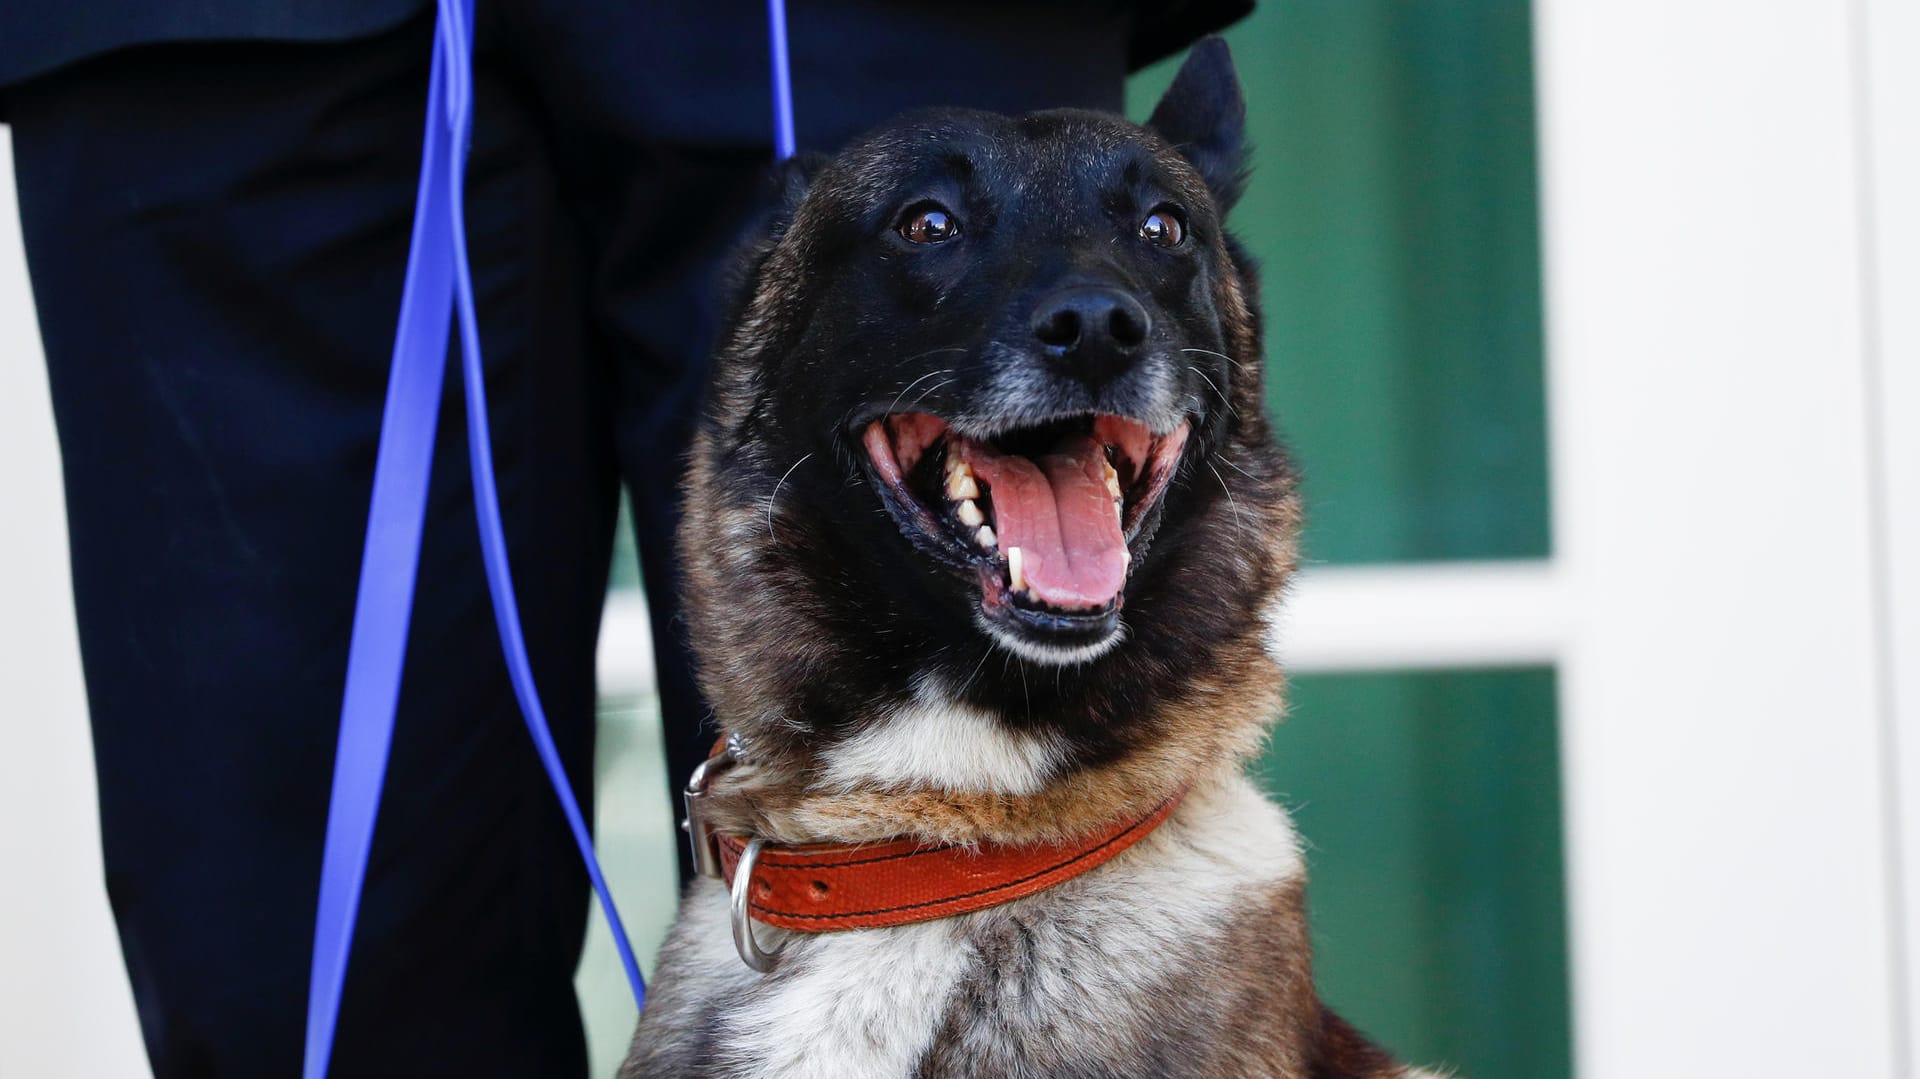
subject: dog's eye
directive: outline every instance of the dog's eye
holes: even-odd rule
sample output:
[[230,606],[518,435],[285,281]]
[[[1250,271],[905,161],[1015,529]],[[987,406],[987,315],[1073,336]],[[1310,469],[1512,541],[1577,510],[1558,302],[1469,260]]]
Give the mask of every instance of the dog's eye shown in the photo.
[[1183,242],[1186,228],[1174,207],[1162,205],[1149,213],[1139,228],[1139,235],[1150,244],[1165,248],[1177,247]]
[[912,243],[921,244],[937,244],[951,239],[959,234],[959,223],[947,210],[935,204],[924,204],[909,211],[897,229],[901,236]]

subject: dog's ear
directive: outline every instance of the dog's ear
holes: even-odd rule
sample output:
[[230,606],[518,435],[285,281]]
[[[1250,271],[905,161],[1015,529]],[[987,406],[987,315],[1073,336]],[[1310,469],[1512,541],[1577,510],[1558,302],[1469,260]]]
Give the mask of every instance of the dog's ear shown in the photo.
[[770,182],[774,211],[783,226],[797,211],[813,179],[829,159],[826,155],[809,151],[775,163],[771,171]]
[[820,153],[805,153],[773,164],[766,174],[758,207],[741,226],[740,238],[731,255],[721,264],[714,281],[722,315],[722,325],[733,325],[739,322],[749,301],[762,265],[791,225],[814,179],[830,158]]
[[1233,206],[1244,190],[1246,181],[1245,104],[1227,43],[1218,36],[1209,36],[1194,45],[1172,83],[1152,113],[1147,126],[1161,135],[1194,165],[1208,185],[1223,212]]

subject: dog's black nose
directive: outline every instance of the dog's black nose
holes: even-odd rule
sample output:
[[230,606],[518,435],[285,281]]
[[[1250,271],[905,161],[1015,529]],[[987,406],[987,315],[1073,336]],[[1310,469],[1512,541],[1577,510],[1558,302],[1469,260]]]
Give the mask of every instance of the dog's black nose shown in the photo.
[[1041,303],[1033,317],[1032,328],[1036,338],[1078,375],[1096,383],[1117,375],[1130,366],[1151,330],[1151,318],[1141,304],[1125,292],[1105,287],[1074,287],[1057,292]]

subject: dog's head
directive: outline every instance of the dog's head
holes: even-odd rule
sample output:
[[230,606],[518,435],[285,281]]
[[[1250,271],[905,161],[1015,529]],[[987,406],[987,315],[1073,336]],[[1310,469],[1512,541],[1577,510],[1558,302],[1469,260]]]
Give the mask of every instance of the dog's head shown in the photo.
[[1292,564],[1296,514],[1293,479],[1263,420],[1259,328],[1252,269],[1223,229],[1242,182],[1244,108],[1224,43],[1200,44],[1144,128],[1110,115],[1065,109],[1012,117],[956,110],[914,114],[873,132],[832,159],[789,166],[782,207],[748,246],[694,457],[682,540],[692,624],[705,687],[722,719],[753,737],[817,751],[913,703],[966,711],[1043,741],[1053,769],[1109,761],[1182,725],[1246,726],[1239,709],[1272,710],[1279,676],[1262,649],[1266,613]]

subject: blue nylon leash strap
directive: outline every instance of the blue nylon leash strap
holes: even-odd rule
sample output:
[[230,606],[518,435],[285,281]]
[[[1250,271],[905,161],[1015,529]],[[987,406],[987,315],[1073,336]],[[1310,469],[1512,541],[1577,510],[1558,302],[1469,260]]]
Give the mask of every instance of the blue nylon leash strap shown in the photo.
[[787,28],[784,0],[767,0],[768,16],[775,155],[777,161],[784,161],[794,156],[796,147]]
[[[308,1079],[325,1079],[328,1069],[393,732],[415,588],[452,313],[459,327],[474,504],[492,603],[511,682],[530,735],[580,851],[639,1007],[645,1007],[645,985],[542,710],[518,617],[490,452],[482,357],[464,232],[464,178],[471,125],[473,0],[439,0],[420,182],[382,426],[353,625],[326,832],[310,982],[303,1075]],[[794,140],[784,0],[768,0],[777,157],[792,157]]]

